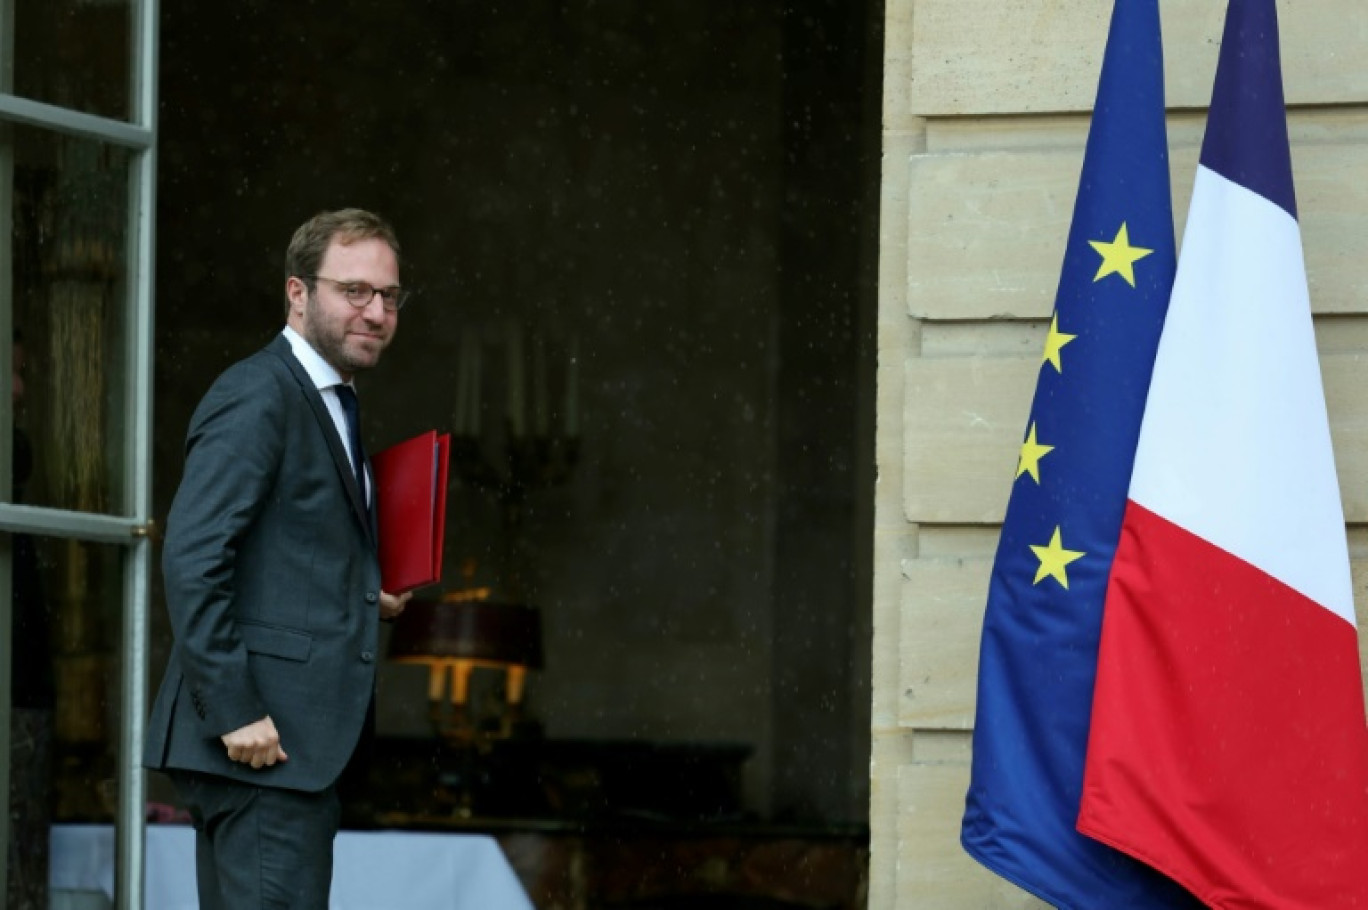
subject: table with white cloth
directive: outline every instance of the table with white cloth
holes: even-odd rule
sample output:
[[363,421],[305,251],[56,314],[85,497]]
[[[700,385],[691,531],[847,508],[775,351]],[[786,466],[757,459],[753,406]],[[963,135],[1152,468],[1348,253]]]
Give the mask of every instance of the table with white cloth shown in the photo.
[[[332,910],[492,910],[532,910],[532,905],[497,842],[492,837],[473,834],[442,834],[395,831],[340,831],[334,842],[334,871],[330,902]],[[114,891],[115,844],[113,827],[106,825],[63,825],[51,827],[50,881],[53,910],[84,910],[110,906]],[[195,877],[195,836],[192,827],[177,825],[148,825],[145,856],[145,910],[197,910]]]

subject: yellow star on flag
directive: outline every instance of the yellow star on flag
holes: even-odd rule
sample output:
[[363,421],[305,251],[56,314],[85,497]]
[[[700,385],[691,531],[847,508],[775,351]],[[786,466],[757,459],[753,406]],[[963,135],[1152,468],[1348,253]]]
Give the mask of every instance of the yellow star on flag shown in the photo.
[[1056,526],[1050,542],[1047,546],[1029,546],[1040,562],[1033,583],[1038,583],[1047,576],[1055,578],[1064,589],[1068,590],[1068,581],[1065,567],[1085,555],[1084,551],[1072,551],[1062,547],[1060,527]]
[[1076,335],[1059,332],[1058,326],[1058,318],[1057,313],[1053,317],[1047,337],[1042,363],[1047,362],[1052,364],[1058,372],[1062,374],[1062,364],[1060,353],[1063,347],[1075,339]]
[[1123,222],[1113,242],[1089,241],[1090,245],[1102,256],[1102,262],[1094,279],[1095,282],[1112,273],[1118,273],[1130,286],[1135,287],[1133,264],[1138,260],[1150,254],[1154,250],[1131,246],[1129,241],[1127,225]]
[[1053,446],[1040,444],[1037,442],[1035,422],[1032,422],[1026,439],[1021,446],[1016,474],[1017,479],[1024,473],[1029,473],[1038,485],[1040,484],[1039,463],[1041,458],[1053,450]]

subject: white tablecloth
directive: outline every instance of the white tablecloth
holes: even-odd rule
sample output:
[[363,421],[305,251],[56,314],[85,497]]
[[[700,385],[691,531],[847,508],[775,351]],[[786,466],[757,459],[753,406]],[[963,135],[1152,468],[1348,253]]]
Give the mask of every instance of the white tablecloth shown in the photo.
[[[341,831],[334,843],[334,877],[329,906],[335,910],[503,910],[534,910],[496,841],[488,836],[383,831],[377,832]],[[111,899],[114,892],[114,833],[108,825],[54,825],[51,834],[50,884],[54,892],[53,906],[89,906],[93,891]],[[146,843],[146,910],[197,910],[193,828],[176,825],[148,825]]]

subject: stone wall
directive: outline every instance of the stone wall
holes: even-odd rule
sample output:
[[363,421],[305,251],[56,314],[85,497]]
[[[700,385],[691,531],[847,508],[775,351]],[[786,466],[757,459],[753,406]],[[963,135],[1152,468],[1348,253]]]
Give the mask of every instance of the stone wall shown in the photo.
[[[959,846],[959,827],[967,788],[979,635],[991,563],[1053,299],[1112,4],[1069,0],[999,2],[991,15],[958,0],[890,0],[886,12],[883,182],[880,244],[874,675],[871,824],[871,907],[1031,907],[1044,905],[975,864]],[[1368,507],[1368,321],[1361,258],[1368,232],[1368,75],[1354,63],[1368,53],[1368,32],[1344,24],[1359,11],[1350,3],[1281,4],[1279,10],[1293,161],[1313,307],[1358,592],[1365,584]],[[1162,1],[1175,216],[1181,232],[1210,94],[1226,5],[1187,0]]]

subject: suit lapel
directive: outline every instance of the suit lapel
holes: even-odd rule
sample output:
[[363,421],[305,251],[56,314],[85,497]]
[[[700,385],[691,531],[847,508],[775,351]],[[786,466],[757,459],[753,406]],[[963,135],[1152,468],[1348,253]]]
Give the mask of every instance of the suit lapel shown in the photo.
[[[299,386],[318,424],[321,433],[330,453],[341,482],[346,490],[354,513],[373,545],[377,542],[371,512],[365,505],[343,441],[339,435],[335,424],[312,379],[294,355],[290,342],[282,335],[278,335],[265,350],[280,358]],[[369,459],[367,459],[367,477],[375,476],[369,470]]]

